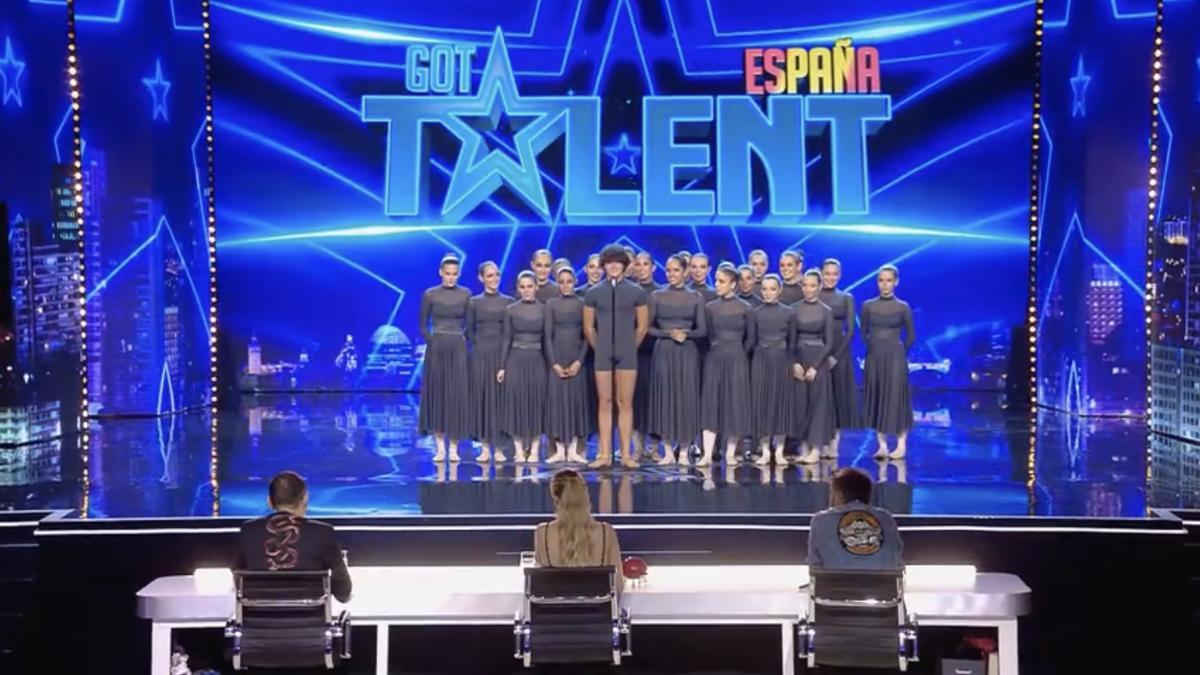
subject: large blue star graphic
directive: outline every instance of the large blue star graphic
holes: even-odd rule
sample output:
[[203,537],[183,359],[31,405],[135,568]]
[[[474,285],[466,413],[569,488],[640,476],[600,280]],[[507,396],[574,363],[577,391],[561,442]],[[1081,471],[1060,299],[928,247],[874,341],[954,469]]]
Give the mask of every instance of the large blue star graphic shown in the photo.
[[[536,156],[565,131],[560,121],[566,109],[563,104],[540,98],[524,98],[518,93],[502,32],[497,28],[475,97],[457,99],[439,121],[462,142],[442,209],[443,215],[452,221],[460,220],[504,183],[529,207],[546,219],[551,216]],[[511,155],[504,149],[489,149],[478,126],[495,131],[504,117],[525,122],[512,136],[514,149]]]
[[[498,115],[494,117],[489,114],[476,116],[467,123],[482,134],[487,152],[500,152],[517,160],[515,135],[519,130],[532,121],[536,119],[536,116],[522,115],[510,115],[501,110]],[[473,116],[463,115],[459,119],[468,120]]]
[[637,160],[641,154],[641,146],[631,145],[627,134],[622,133],[617,144],[604,147],[604,151],[611,161],[609,173],[612,177],[624,173],[633,176],[638,174]]
[[18,107],[24,107],[19,86],[19,80],[25,69],[25,62],[17,61],[14,55],[10,36],[6,36],[5,42],[4,57],[0,61],[0,84],[3,90],[3,104],[6,108],[10,100],[14,101]]
[[167,94],[172,83],[164,79],[161,64],[161,59],[156,59],[155,74],[153,78],[143,78],[142,82],[149,90],[153,100],[152,119],[157,121],[160,117],[164,121],[168,121]]
[[1078,56],[1077,67],[1075,75],[1069,80],[1072,91],[1072,117],[1086,117],[1086,92],[1092,78],[1084,72],[1083,60],[1082,55]]

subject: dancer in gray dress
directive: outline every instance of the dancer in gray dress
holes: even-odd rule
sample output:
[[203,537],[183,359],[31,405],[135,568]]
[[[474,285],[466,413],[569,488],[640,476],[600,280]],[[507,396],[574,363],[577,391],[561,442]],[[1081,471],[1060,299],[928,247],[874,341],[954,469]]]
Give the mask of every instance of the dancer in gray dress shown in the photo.
[[503,389],[503,429],[513,440],[515,452],[514,462],[538,462],[541,437],[545,430],[545,414],[548,371],[544,354],[545,334],[545,306],[536,300],[536,280],[532,271],[522,271],[517,278],[518,300],[507,307],[502,353],[503,367],[496,376]]
[[802,287],[802,280],[804,255],[802,251],[794,250],[787,250],[780,254],[779,263],[779,271],[782,283],[779,302],[787,306],[793,305],[801,300],[803,296]]
[[784,464],[785,437],[796,428],[796,383],[792,375],[793,358],[790,344],[794,331],[794,310],[781,304],[778,300],[782,282],[777,275],[769,274],[764,277],[762,285],[763,303],[752,312],[757,339],[754,348],[751,366],[752,407],[754,419],[754,435],[758,439],[759,451],[756,464],[768,464],[771,460],[771,446],[774,447],[776,463]]
[[706,303],[718,298],[718,292],[707,282],[711,264],[708,255],[702,252],[697,252],[690,255],[688,266],[690,279],[688,287],[702,295]]
[[832,311],[818,299],[821,280],[819,272],[811,270],[804,274],[801,285],[804,297],[792,307],[795,316],[793,344],[793,351],[796,362],[792,372],[797,382],[797,399],[801,402],[802,418],[796,433],[801,442],[801,455],[797,461],[803,465],[819,462],[822,450],[832,439],[836,430],[833,406],[833,392],[828,357],[834,345],[834,328]]
[[763,304],[761,296],[761,280],[756,280],[751,266],[747,264],[743,264],[737,268],[738,278],[738,288],[737,297],[748,303],[753,307],[757,307]]
[[536,287],[535,298],[540,302],[545,303],[550,299],[557,296],[558,292],[553,281],[553,271],[554,261],[552,253],[547,249],[539,249],[532,254],[529,263],[529,270],[534,276]]
[[[875,458],[903,459],[906,454],[907,435],[912,426],[913,416],[907,357],[907,352],[916,340],[911,309],[908,304],[895,296],[895,289],[898,284],[898,269],[892,265],[883,265],[877,275],[878,296],[864,303],[861,310],[862,337],[868,348],[864,371],[864,414],[866,425],[876,431],[878,446]],[[896,449],[889,454],[887,440],[888,435],[897,435]]]
[[756,249],[751,251],[747,257],[747,263],[752,269],[754,277],[754,292],[761,298],[761,290],[762,282],[768,272],[769,260],[767,253],[762,249]]
[[457,285],[460,272],[459,258],[448,254],[440,261],[439,272],[442,283],[425,291],[421,301],[419,326],[426,343],[420,394],[419,431],[421,435],[434,434],[436,447],[434,461],[446,460],[448,449],[450,461],[459,461],[457,443],[470,434],[470,417],[463,390],[468,381],[467,350],[464,325],[471,292]]
[[650,392],[649,429],[664,445],[664,456],[657,461],[658,465],[689,464],[689,448],[700,431],[700,363],[696,340],[706,335],[706,312],[702,296],[686,288],[686,267],[679,255],[673,255],[665,262],[668,286],[651,294],[649,337],[653,340],[653,379]]
[[829,258],[824,261],[821,268],[822,288],[819,294],[821,301],[831,308],[835,326],[834,346],[829,358],[832,375],[836,431],[828,452],[823,458],[836,458],[842,430],[861,428],[858,398],[858,390],[850,345],[855,333],[856,311],[853,295],[837,289],[842,275],[841,263],[837,259]]
[[504,325],[507,306],[515,299],[499,292],[501,275],[497,265],[492,261],[486,261],[479,266],[479,279],[483,286],[483,292],[471,298],[467,310],[467,334],[471,349],[469,360],[469,394],[472,436],[480,445],[480,451],[475,460],[483,464],[492,460],[502,463],[506,459],[500,447],[504,437],[501,427],[502,403],[502,387],[496,380],[496,373],[501,369]]
[[547,461],[552,464],[564,461],[587,463],[579,449],[586,447],[586,439],[594,432],[593,403],[589,394],[592,383],[585,379],[584,365],[588,349],[582,329],[583,299],[574,293],[575,275],[573,268],[568,264],[560,268],[555,279],[560,295],[546,303],[546,348],[550,371],[548,376],[546,430],[555,443],[555,451]]
[[753,309],[735,295],[737,271],[730,267],[718,268],[716,276],[717,299],[706,304],[706,319],[709,341],[709,348],[704,360],[701,411],[703,455],[697,462],[697,466],[706,466],[711,463],[718,432],[725,438],[727,463],[736,463],[737,448],[742,438],[754,432],[750,408],[750,379],[748,351],[755,342],[754,324],[750,316]]
[[[652,357],[655,339],[642,339],[638,349],[638,374],[634,397],[634,414],[633,451],[635,459],[640,460],[643,454],[651,454],[655,443],[649,430],[649,408],[651,403]],[[649,251],[641,251],[635,256],[633,268],[633,279],[646,295],[647,299],[662,287],[654,279],[655,262]]]
[[601,282],[604,277],[604,270],[600,263],[600,253],[593,253],[588,256],[584,269],[584,283],[576,288],[576,294],[581,297],[585,296],[587,291]]

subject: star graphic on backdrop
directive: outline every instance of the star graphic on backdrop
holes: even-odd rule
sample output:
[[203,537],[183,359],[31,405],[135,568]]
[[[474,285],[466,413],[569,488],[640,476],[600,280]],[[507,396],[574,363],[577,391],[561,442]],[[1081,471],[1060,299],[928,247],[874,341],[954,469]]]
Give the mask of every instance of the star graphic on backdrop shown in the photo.
[[143,78],[142,82],[149,90],[153,99],[152,120],[158,120],[161,114],[162,121],[169,121],[166,97],[172,83],[164,79],[161,64],[161,59],[156,59],[155,74],[153,78]]
[[2,88],[3,104],[6,108],[10,100],[15,101],[17,107],[24,107],[19,86],[19,80],[25,69],[25,62],[17,61],[14,55],[11,38],[6,36],[3,60],[0,58],[0,84]]
[[609,174],[613,176],[625,173],[634,177],[638,174],[637,160],[641,154],[641,146],[630,145],[628,135],[622,132],[616,145],[605,146],[604,150],[611,161]]
[[[517,89],[502,32],[497,28],[476,95],[458,100],[440,120],[446,128],[460,139],[461,145],[442,208],[443,214],[452,221],[460,220],[504,183],[529,207],[546,219],[551,216],[536,157],[543,150],[565,132],[560,121],[566,109],[563,104],[543,99],[522,97]],[[514,150],[490,149],[479,129],[497,130],[503,119],[520,122],[520,127],[512,136]]]
[[484,158],[494,151],[517,161],[521,160],[515,151],[516,145],[515,137],[518,131],[537,119],[537,115],[527,115],[509,114],[501,108],[496,116],[491,114],[475,115],[460,115],[460,118],[477,131],[483,133],[483,147],[481,151]]
[[1072,117],[1086,117],[1086,92],[1092,78],[1090,75],[1085,74],[1082,55],[1078,56],[1077,67],[1075,75],[1069,79],[1073,98],[1072,104]]

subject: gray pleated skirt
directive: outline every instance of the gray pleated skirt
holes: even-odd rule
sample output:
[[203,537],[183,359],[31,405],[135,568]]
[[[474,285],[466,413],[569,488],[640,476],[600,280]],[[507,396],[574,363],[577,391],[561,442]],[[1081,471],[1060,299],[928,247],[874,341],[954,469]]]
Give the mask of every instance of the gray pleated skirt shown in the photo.
[[658,339],[653,349],[649,400],[648,423],[648,432],[666,440],[686,446],[691,443],[700,432],[700,388],[699,357],[695,343],[690,339],[680,344],[668,339]]
[[913,412],[906,351],[902,343],[889,341],[869,344],[864,370],[864,423],[879,433],[898,434],[912,428]]
[[469,360],[470,378],[469,393],[471,421],[471,437],[477,441],[497,445],[503,442],[502,421],[502,386],[496,382],[496,373],[501,367],[501,337],[488,337],[477,340],[473,345]]
[[503,394],[503,417],[502,430],[512,438],[526,440],[546,433],[545,424],[547,393],[547,368],[545,359],[541,350],[514,348],[510,350],[505,370],[505,380],[501,387]]
[[588,372],[586,368],[581,368],[580,372],[573,377],[565,379],[559,378],[552,369],[547,369],[547,400],[546,405],[545,430],[548,435],[564,442],[577,437],[588,438],[595,430],[593,421],[595,414],[595,405],[589,395],[589,389],[594,390],[594,383],[587,380]]
[[433,334],[426,346],[421,380],[418,431],[421,436],[440,432],[453,439],[466,439],[470,433],[470,415],[465,386],[468,381],[468,358],[465,338],[461,335],[443,334]]
[[848,349],[844,359],[838,361],[831,370],[835,419],[836,429],[857,429],[863,426],[862,418],[858,399],[859,395],[855,374],[854,358]]
[[[799,413],[794,435],[798,439],[813,446],[823,446],[831,441],[837,431],[833,395],[832,374],[826,359],[822,359],[817,368],[817,375],[813,381],[794,380]],[[802,344],[797,347],[798,360],[802,365],[814,363],[825,348],[820,343]]]
[[[649,433],[649,417],[653,365],[652,350],[646,351],[639,349],[638,354],[637,376],[633,404],[633,411],[634,415],[633,428],[637,431],[644,433]],[[654,339],[646,337],[647,342]]]
[[701,406],[701,429],[720,432],[729,441],[754,434],[753,421],[750,410],[751,401],[749,360],[741,344],[711,346],[704,360]]
[[815,379],[811,382],[796,380],[797,399],[802,400],[803,404],[795,437],[814,446],[825,446],[832,440],[837,430],[834,406],[831,372],[827,365],[818,369]]
[[784,344],[777,347],[756,348],[751,361],[751,397],[755,439],[775,435],[789,435],[797,425],[796,382],[792,375],[792,356]]

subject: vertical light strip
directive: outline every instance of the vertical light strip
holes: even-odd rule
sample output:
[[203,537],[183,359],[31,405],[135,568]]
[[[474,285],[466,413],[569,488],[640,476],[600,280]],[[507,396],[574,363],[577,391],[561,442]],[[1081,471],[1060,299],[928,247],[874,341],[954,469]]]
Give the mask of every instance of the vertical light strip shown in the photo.
[[1030,425],[1029,447],[1027,457],[1027,487],[1029,494],[1029,507],[1031,516],[1036,509],[1035,485],[1036,481],[1036,462],[1038,399],[1038,256],[1040,235],[1039,218],[1042,207],[1040,152],[1042,64],[1044,29],[1044,0],[1038,0],[1035,9],[1032,115],[1030,208],[1027,313],[1026,317],[1029,361],[1028,386]]
[[73,192],[79,256],[76,275],[79,309],[79,328],[80,350],[79,366],[80,386],[80,405],[78,423],[81,459],[81,488],[80,517],[86,518],[90,509],[90,472],[89,468],[90,428],[90,412],[87,358],[88,333],[86,303],[86,263],[81,118],[81,70],[78,56],[75,0],[66,0],[67,40],[67,59],[66,72],[71,102],[73,156]]
[[214,134],[211,19],[211,0],[201,0],[203,32],[203,44],[205,67],[205,133],[207,160],[207,237],[209,263],[209,305],[210,399],[210,483],[212,493],[212,516],[219,516],[220,507],[218,471],[219,467],[218,428],[218,302],[216,248],[216,204],[215,197]]
[[1159,0],[1156,4],[1156,15],[1151,76],[1151,113],[1148,191],[1148,212],[1146,234],[1146,256],[1144,310],[1145,332],[1145,360],[1146,396],[1145,409],[1146,433],[1145,480],[1148,488],[1152,479],[1153,406],[1153,344],[1154,324],[1153,313],[1157,295],[1157,287],[1154,277],[1154,265],[1157,227],[1156,214],[1162,190],[1166,186],[1160,186],[1159,149],[1159,110],[1163,81],[1164,33],[1165,0]]

